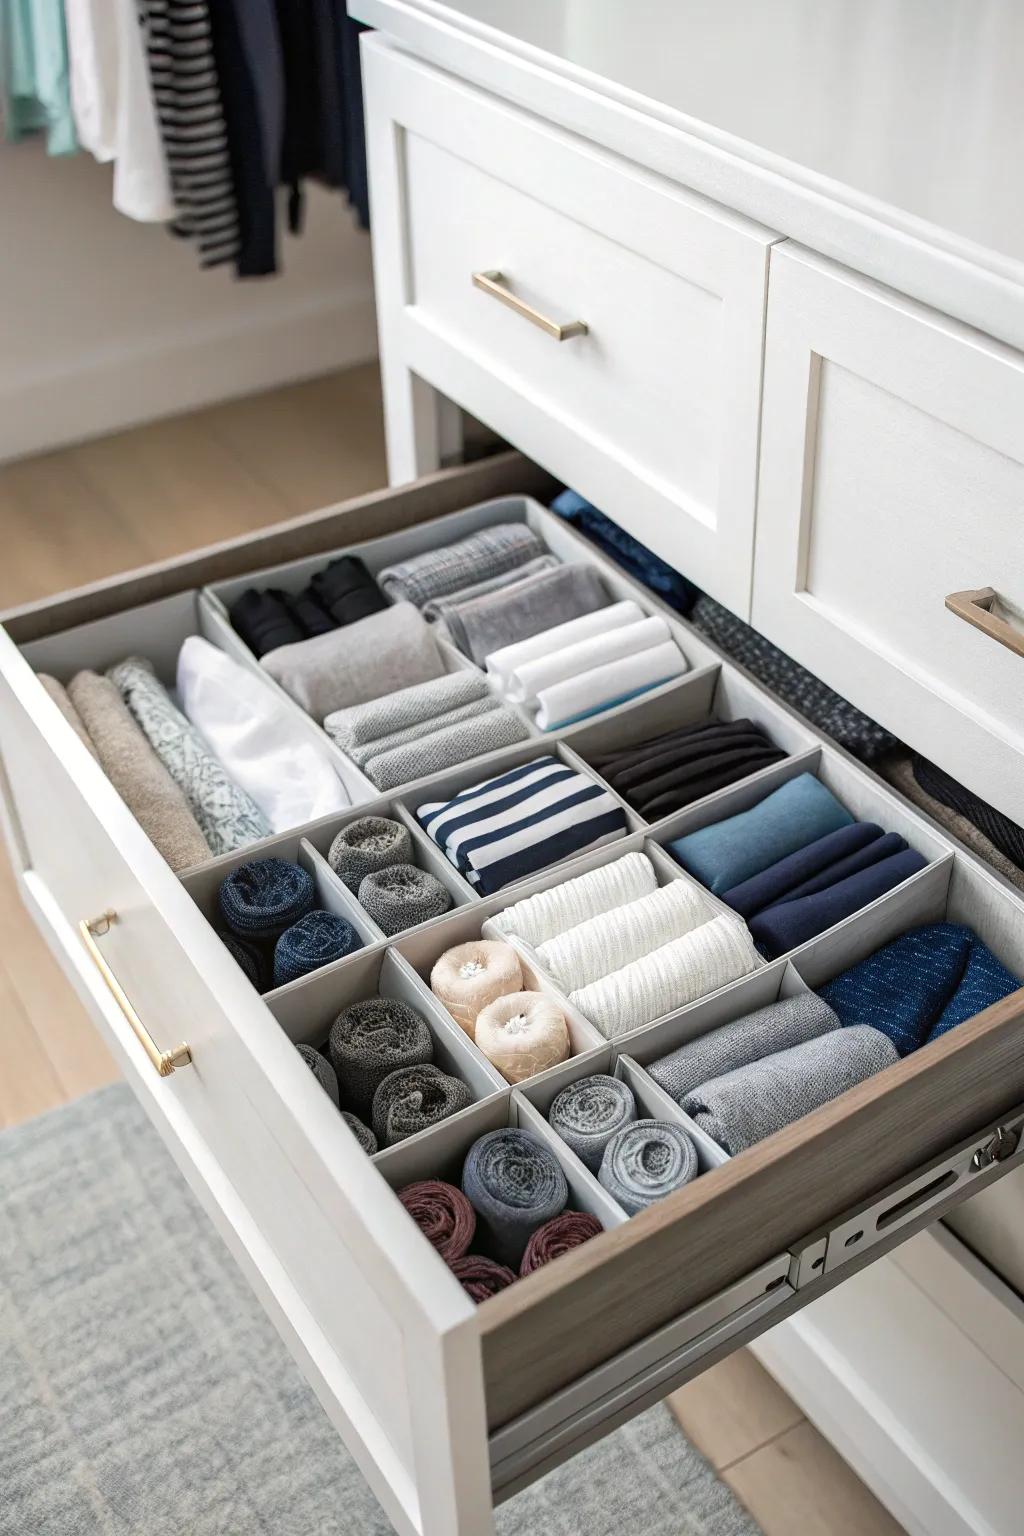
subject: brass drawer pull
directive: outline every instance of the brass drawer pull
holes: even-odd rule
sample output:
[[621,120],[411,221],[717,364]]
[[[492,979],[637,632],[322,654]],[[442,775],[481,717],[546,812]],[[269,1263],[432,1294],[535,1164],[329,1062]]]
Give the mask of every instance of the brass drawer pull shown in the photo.
[[169,1076],[178,1068],[191,1064],[193,1059],[190,1047],[184,1042],[165,1052],[161,1052],[131,1003],[98,946],[95,936],[104,934],[117,919],[116,912],[109,910],[93,920],[83,919],[79,924],[79,930],[88,953],[137,1038],[143,1047],[150,1061],[161,1077]]
[[[945,599],[945,606],[958,617],[963,619],[1018,655],[1024,657],[1024,633],[990,610],[998,595],[993,587],[950,593]],[[1011,612],[1010,604],[1004,604]]]
[[512,293],[506,285],[508,280],[499,270],[478,271],[472,274],[472,284],[485,293],[495,298],[534,325],[559,342],[588,334],[588,325],[579,319],[561,324],[551,319]]

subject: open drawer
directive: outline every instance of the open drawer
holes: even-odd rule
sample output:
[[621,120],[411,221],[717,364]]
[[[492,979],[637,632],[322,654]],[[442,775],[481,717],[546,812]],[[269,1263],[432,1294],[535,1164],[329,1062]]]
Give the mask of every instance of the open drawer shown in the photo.
[[[395,942],[368,933],[360,954],[266,1000],[244,979],[202,912],[206,875],[173,875],[35,677],[29,658],[46,637],[273,564],[325,553],[514,491],[546,496],[551,483],[524,459],[508,454],[11,614],[0,647],[0,747],[10,841],[27,904],[116,1051],[129,1079],[241,1263],[398,1530],[437,1536],[483,1536],[493,1504],[1015,1167],[1024,1100],[1024,991],[1016,994],[746,1153],[708,1166],[691,1185],[629,1221],[604,1212],[603,1234],[476,1308],[401,1207],[392,1188],[456,1159],[467,1127],[535,1122],[537,1102],[481,1077],[466,1121],[439,1127],[427,1167],[427,1140],[372,1160],[364,1155],[289,1043],[317,1043],[330,1012],[365,984],[416,991],[430,947],[455,942],[510,900],[507,895],[457,902],[450,913]],[[787,751],[835,785],[861,813],[888,796],[892,818],[930,857],[923,874],[861,913],[847,935],[836,929],[738,983],[743,997],[766,1001],[787,985],[815,985],[906,924],[946,916],[971,922],[1009,966],[1024,974],[1024,902],[758,689],[759,718],[775,718]],[[709,671],[706,647],[676,688],[683,716],[697,694],[720,710],[743,710],[752,684],[727,665]],[[632,1040],[621,1054],[580,1028],[574,1044],[580,1063],[643,1054]],[[191,1060],[162,1077],[138,1036],[144,1027],[161,1053],[187,1041]],[[634,816],[625,841],[585,856],[595,863],[664,835]],[[594,727],[560,735],[555,750],[584,763]],[[729,987],[695,1006],[726,1019],[739,994]],[[324,845],[323,826],[299,830],[314,864]],[[516,888],[516,899],[562,878],[558,868]],[[78,925],[108,914],[94,928],[88,948]],[[669,692],[644,706],[664,717]],[[601,560],[581,542],[578,558]],[[588,1187],[573,1173],[580,1203]]]

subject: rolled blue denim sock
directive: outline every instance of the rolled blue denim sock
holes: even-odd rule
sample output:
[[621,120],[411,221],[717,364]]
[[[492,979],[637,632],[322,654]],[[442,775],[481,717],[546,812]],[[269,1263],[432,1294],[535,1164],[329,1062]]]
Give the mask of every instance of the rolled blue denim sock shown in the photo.
[[277,941],[274,952],[273,981],[275,987],[282,986],[362,948],[360,936],[347,920],[325,910],[313,909],[285,931]]
[[227,927],[240,938],[251,941],[276,940],[284,931],[313,908],[315,897],[315,885],[312,877],[306,870],[288,860],[273,857],[246,862],[223,881],[218,892],[218,907]]

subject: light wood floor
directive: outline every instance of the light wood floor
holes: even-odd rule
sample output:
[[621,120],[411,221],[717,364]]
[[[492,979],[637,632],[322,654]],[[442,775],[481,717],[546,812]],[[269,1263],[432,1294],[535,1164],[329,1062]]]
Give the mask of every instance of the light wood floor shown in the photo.
[[[5,560],[0,565],[0,608],[43,596],[375,488],[385,481],[379,388],[375,369],[365,367],[127,432],[0,468],[0,516]],[[901,1530],[750,1354],[742,1351],[673,1396],[670,1402],[685,1432],[713,1463],[769,1536],[897,1536]],[[117,1076],[113,1062],[19,902],[8,864],[0,863],[0,1127],[11,1126],[101,1085]]]

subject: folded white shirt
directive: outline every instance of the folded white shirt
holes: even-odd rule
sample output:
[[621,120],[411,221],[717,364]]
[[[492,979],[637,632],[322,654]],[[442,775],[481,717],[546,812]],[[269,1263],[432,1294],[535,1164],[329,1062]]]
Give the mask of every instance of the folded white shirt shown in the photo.
[[538,696],[537,725],[543,730],[555,729],[625,701],[644,691],[682,675],[688,670],[688,663],[674,640],[669,640],[651,648],[609,663],[577,677],[571,678],[542,690]]
[[559,683],[582,675],[608,663],[653,647],[671,639],[669,628],[663,617],[651,616],[594,635],[570,645],[561,644],[550,648],[547,654],[517,666],[508,675],[508,685],[505,691],[508,701],[535,707],[541,692]]
[[189,636],[182,645],[177,664],[177,686],[182,709],[205,739],[232,779],[259,805],[276,833],[346,808],[350,800],[325,750],[321,749],[270,687],[211,643],[197,636]]
[[506,693],[510,683],[511,674],[519,667],[546,656],[554,650],[575,644],[590,637],[642,620],[645,616],[634,600],[623,600],[542,632],[530,638],[499,649],[487,656],[485,662],[486,669],[501,693]]

